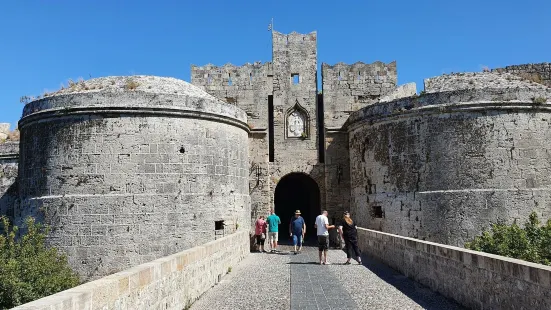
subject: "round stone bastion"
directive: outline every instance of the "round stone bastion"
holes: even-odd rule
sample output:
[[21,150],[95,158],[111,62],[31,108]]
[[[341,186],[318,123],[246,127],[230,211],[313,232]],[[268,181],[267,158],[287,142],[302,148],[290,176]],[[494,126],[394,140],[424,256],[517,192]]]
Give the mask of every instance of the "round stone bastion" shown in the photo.
[[197,87],[178,79],[150,76],[133,76],[129,77],[107,77],[72,83],[66,88],[26,105],[19,126],[21,133],[21,147],[19,173],[20,204],[16,217],[19,223],[30,214],[52,227],[47,242],[67,253],[70,264],[84,279],[93,279],[209,242],[240,229],[245,229],[250,221],[250,201],[248,189],[248,129],[245,112],[233,105],[221,102]]
[[352,114],[345,125],[349,134],[352,194],[351,209],[360,226],[382,231],[451,245],[462,246],[496,222],[517,223],[522,226],[533,211],[546,221],[551,215],[551,88],[509,74],[487,73],[462,73],[425,80],[425,92],[420,95],[368,106]]

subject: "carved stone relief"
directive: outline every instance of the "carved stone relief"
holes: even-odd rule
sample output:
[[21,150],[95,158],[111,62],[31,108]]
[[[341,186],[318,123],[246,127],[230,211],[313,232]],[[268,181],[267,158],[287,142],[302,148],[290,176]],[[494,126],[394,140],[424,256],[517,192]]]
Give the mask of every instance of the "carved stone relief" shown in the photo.
[[287,136],[292,138],[293,137],[301,137],[305,132],[305,116],[299,111],[296,110],[289,114],[289,115],[287,119]]

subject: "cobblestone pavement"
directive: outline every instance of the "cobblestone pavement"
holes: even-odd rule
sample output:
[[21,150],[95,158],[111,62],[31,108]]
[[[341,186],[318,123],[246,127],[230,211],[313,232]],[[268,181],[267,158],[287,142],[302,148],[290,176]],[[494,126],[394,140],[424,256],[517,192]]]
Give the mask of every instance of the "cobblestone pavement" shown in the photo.
[[461,309],[461,307],[426,288],[419,285],[389,268],[364,257],[364,265],[359,265],[353,260],[351,265],[342,265],[346,259],[345,252],[338,250],[329,250],[329,266],[319,265],[317,248],[306,246],[301,254],[293,255],[291,247],[281,246],[279,254],[252,253],[237,266],[233,266],[231,274],[225,276],[221,282],[206,293],[192,305],[191,310],[235,310],[277,309],[285,310],[366,309]]

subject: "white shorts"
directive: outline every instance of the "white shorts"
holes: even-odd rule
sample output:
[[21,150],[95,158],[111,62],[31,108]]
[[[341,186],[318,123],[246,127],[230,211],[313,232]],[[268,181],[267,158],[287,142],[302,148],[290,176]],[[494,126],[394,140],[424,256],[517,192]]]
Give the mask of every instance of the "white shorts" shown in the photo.
[[278,240],[278,232],[268,232],[268,240],[271,242],[277,242]]

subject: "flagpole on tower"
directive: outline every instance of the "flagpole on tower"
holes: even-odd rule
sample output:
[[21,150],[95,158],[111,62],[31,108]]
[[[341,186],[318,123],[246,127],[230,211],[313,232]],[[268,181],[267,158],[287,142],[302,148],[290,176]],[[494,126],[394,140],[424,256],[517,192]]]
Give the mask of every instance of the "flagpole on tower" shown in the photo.
[[274,29],[273,24],[274,26],[273,22],[273,18],[271,18],[271,21],[268,27],[268,31],[271,31],[273,34],[273,27]]
[[273,58],[273,30],[274,32],[273,16],[271,19],[270,25],[269,23],[268,31],[272,32],[271,33],[272,49],[272,60]]

